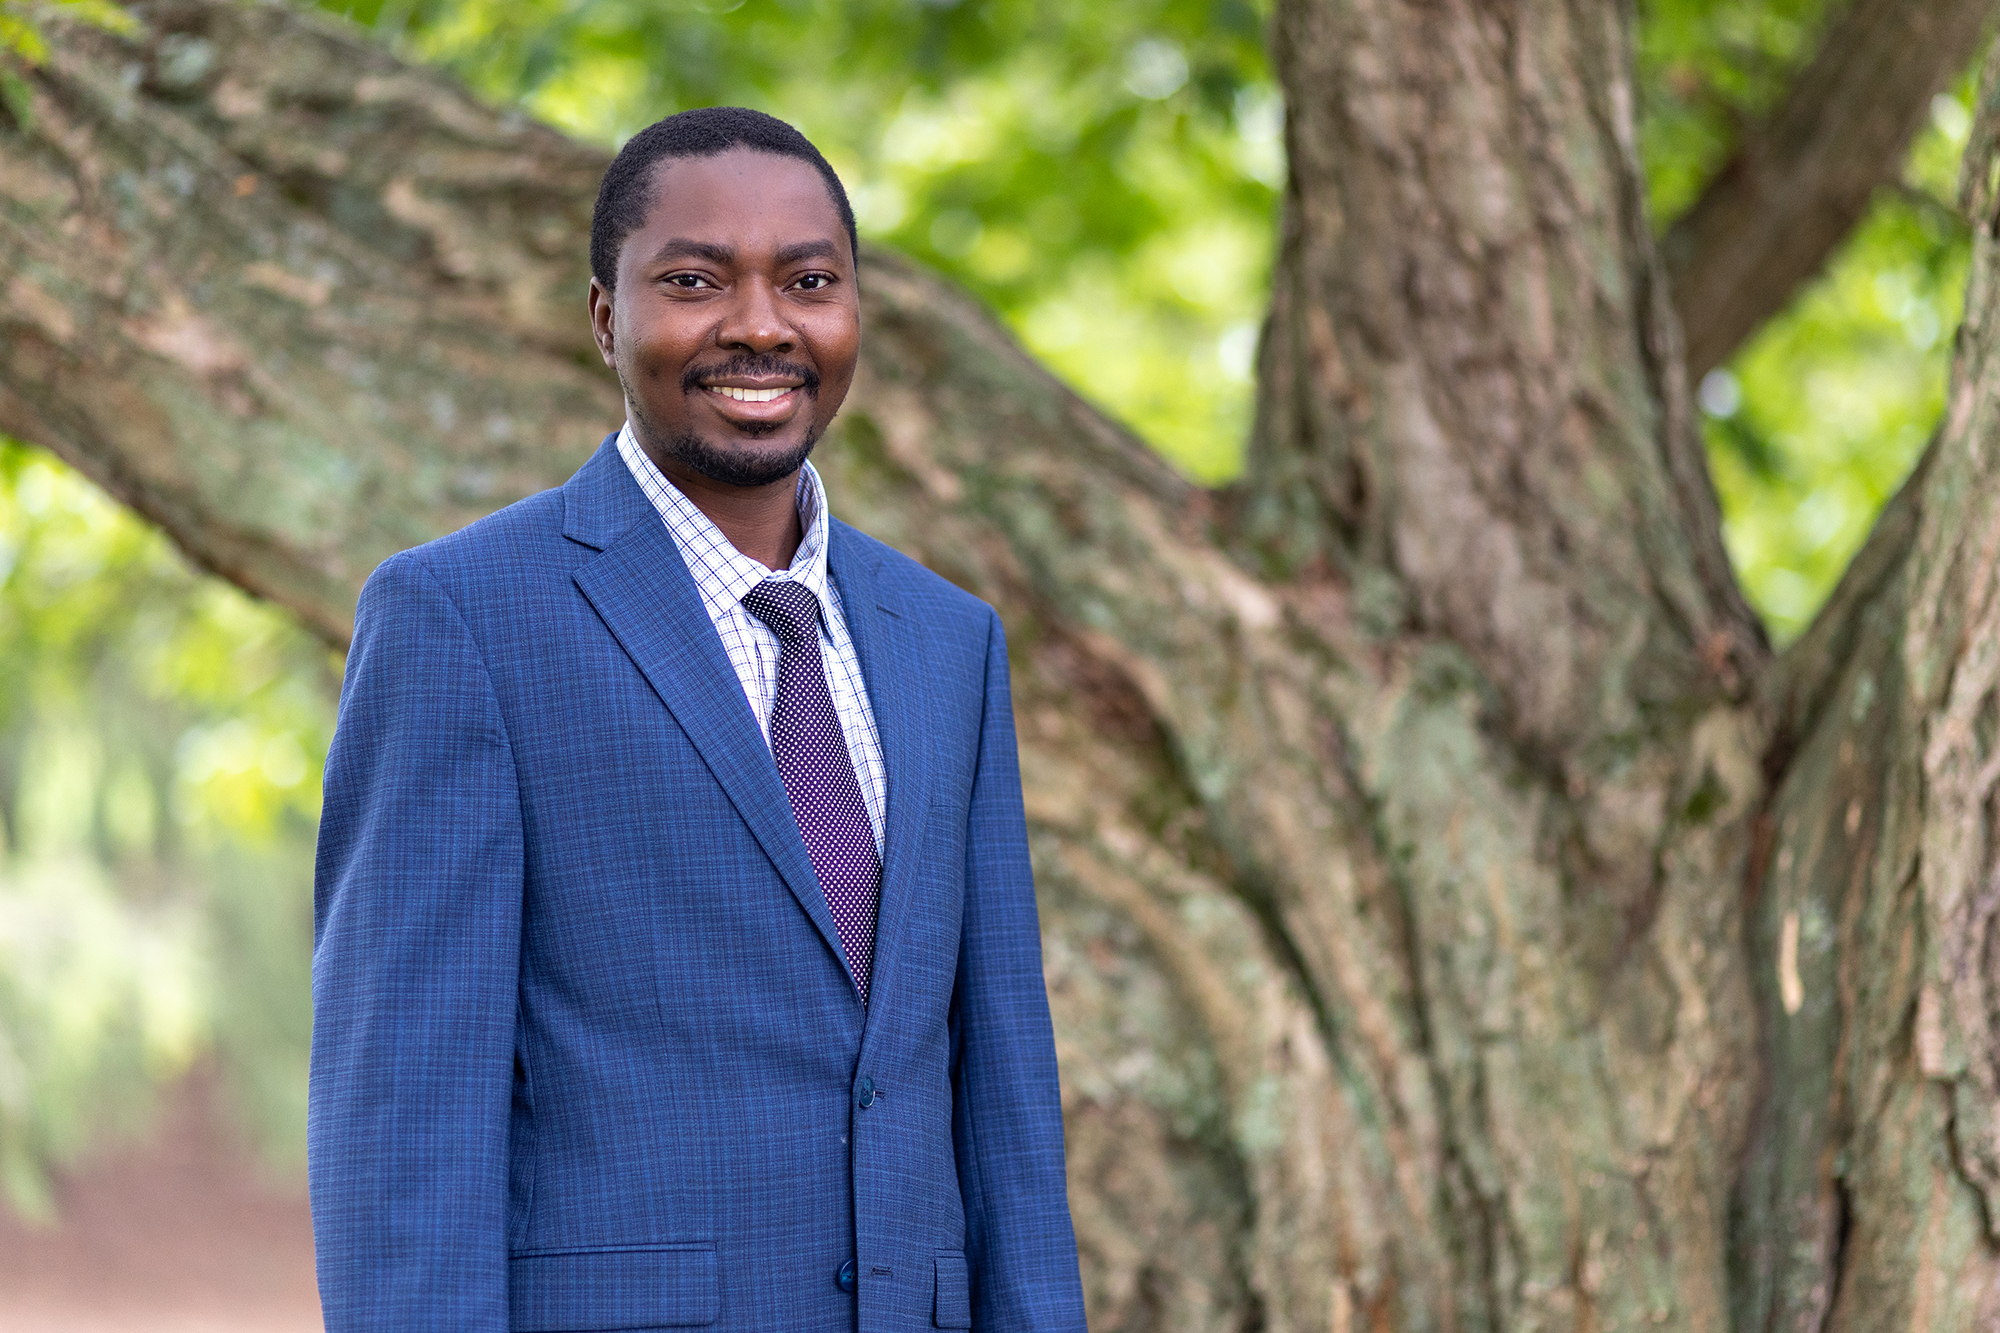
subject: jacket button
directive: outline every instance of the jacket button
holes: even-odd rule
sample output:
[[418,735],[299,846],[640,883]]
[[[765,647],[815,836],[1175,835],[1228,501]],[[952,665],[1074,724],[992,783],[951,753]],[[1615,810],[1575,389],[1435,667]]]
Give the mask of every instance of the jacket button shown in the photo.
[[871,1078],[864,1077],[859,1081],[857,1102],[860,1107],[865,1109],[871,1107],[876,1099],[876,1090]]
[[854,1262],[850,1260],[843,1263],[837,1272],[835,1279],[837,1285],[842,1292],[850,1293],[854,1292],[856,1287],[856,1272]]

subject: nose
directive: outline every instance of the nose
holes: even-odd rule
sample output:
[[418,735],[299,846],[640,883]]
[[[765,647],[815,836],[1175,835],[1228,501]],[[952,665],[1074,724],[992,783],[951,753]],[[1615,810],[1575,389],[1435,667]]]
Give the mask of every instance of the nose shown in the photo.
[[793,351],[797,341],[797,334],[782,310],[778,292],[770,282],[760,277],[752,277],[737,283],[735,299],[716,329],[716,340],[722,348],[758,355]]

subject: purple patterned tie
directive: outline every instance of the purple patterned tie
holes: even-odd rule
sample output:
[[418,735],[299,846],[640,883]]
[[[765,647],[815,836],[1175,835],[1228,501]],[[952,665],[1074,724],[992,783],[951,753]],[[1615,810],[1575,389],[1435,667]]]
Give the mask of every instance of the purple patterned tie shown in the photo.
[[862,1000],[867,1003],[881,875],[880,859],[853,764],[829,691],[820,648],[818,600],[810,589],[795,581],[771,579],[746,592],[741,604],[774,632],[781,644],[776,695],[769,722],[771,749]]

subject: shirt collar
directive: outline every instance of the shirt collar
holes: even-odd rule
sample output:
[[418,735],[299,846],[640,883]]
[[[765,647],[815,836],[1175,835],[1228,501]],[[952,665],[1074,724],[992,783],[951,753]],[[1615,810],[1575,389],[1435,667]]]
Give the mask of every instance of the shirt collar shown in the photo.
[[617,437],[621,457],[672,533],[712,620],[732,609],[751,588],[772,577],[802,582],[814,594],[823,609],[827,604],[827,509],[822,481],[809,460],[800,467],[796,501],[804,535],[788,569],[775,571],[738,550],[718,527],[653,464],[636,442],[628,420]]

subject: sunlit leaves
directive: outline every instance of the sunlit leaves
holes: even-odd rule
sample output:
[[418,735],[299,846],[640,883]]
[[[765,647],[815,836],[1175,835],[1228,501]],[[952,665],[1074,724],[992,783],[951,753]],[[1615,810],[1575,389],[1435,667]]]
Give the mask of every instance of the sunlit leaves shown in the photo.
[[1692,204],[1709,177],[1735,147],[1742,127],[1763,117],[1777,104],[1795,70],[1812,55],[1822,23],[1840,6],[1827,0],[1644,0],[1636,50],[1642,94],[1642,148],[1655,224],[1663,226]]
[[90,1134],[106,1127],[107,1108],[143,1106],[148,1087],[182,1073],[208,1039],[210,965],[199,902],[180,900],[133,902],[131,882],[116,882],[104,865],[84,855],[11,859],[0,871],[0,1200],[34,1217],[49,1212],[43,1166],[81,1149]]
[[[40,451],[0,440],[0,1183],[17,1207],[40,1203],[40,1162],[76,1149],[108,1108],[181,1069],[219,1038],[253,1087],[265,1068],[295,1068],[303,1050],[305,893],[321,763],[332,717],[326,652],[285,617],[219,582],[194,575],[161,536]],[[217,1032],[216,1017],[242,1008],[285,1036],[268,1049],[249,1051],[236,1031]],[[241,935],[272,936],[271,918],[284,923],[276,944],[288,985],[271,990],[272,961],[223,947]],[[250,1005],[238,1000],[248,981],[265,991]]]
[[1731,554],[1746,589],[1777,637],[1787,639],[1805,627],[1926,445],[1940,415],[1969,263],[1969,238],[1953,204],[1973,91],[1969,80],[1933,103],[1930,126],[1913,147],[1902,190],[1885,192],[1824,274],[1756,335],[1727,368],[1714,373],[1699,396]]

